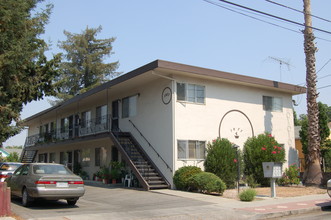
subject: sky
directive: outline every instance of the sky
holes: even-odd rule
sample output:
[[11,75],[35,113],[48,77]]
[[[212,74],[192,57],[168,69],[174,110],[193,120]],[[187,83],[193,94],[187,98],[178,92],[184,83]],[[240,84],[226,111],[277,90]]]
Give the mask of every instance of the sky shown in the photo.
[[[48,58],[61,51],[58,47],[58,42],[66,40],[63,30],[73,33],[81,33],[86,27],[95,28],[101,25],[102,29],[97,38],[102,39],[114,37],[113,50],[114,54],[107,58],[105,62],[119,61],[118,72],[126,73],[139,67],[158,59],[250,76],[304,86],[306,73],[302,31],[304,27],[240,8],[217,0],[142,0],[138,1],[90,0],[47,0],[42,4],[38,5],[37,11],[43,9],[45,4],[52,3],[54,7],[44,34],[40,36],[52,45],[47,53]],[[316,44],[318,51],[316,55],[316,67],[318,79],[317,87],[319,94],[318,100],[330,106],[331,80],[331,34],[315,30]],[[294,10],[303,10],[303,0],[249,0],[228,0],[231,2],[302,24],[304,23],[304,15]],[[326,31],[331,32],[331,1],[321,0],[312,0],[311,4],[313,19],[313,27]],[[40,101],[30,103],[25,106],[21,115],[23,119],[50,107],[47,100],[52,98],[47,97]],[[293,109],[299,114],[306,114],[306,95],[293,96],[296,104]],[[26,130],[22,133],[7,140],[3,146],[23,145],[26,137]],[[288,7],[281,6],[274,3],[282,4]]]

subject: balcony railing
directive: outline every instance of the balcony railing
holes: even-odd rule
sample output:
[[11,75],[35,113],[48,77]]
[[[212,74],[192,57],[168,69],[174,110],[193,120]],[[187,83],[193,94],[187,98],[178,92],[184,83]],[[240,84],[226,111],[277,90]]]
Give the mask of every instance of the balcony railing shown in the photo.
[[81,120],[79,125],[67,126],[48,132],[38,134],[27,137],[25,143],[25,147],[29,147],[33,146],[37,144],[48,143],[53,143],[64,140],[72,139],[84,136],[86,136],[106,132],[110,131],[110,114],[102,117],[96,118],[89,120]]

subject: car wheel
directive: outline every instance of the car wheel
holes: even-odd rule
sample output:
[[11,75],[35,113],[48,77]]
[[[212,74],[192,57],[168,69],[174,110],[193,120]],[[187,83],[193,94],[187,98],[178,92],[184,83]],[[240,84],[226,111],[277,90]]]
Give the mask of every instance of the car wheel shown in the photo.
[[67,199],[67,202],[69,206],[73,206],[77,203],[78,199]]
[[31,197],[30,197],[26,188],[24,188],[22,194],[22,205],[25,207],[27,207],[31,205],[31,201],[32,201]]

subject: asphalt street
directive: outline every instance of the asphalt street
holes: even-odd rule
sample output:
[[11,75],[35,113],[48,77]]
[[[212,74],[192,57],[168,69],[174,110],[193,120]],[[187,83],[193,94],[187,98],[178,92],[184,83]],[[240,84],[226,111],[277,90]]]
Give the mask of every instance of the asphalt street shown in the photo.
[[125,188],[106,188],[86,186],[86,193],[77,203],[75,207],[69,207],[63,199],[57,202],[46,202],[44,201],[35,203],[32,207],[26,208],[22,206],[20,200],[12,200],[12,209],[14,213],[25,219],[34,220],[48,220],[69,219],[73,220],[98,219],[175,219],[243,219],[239,213],[232,210],[223,208],[217,204],[210,202],[206,202],[193,199],[159,193],[156,191],[142,191]]

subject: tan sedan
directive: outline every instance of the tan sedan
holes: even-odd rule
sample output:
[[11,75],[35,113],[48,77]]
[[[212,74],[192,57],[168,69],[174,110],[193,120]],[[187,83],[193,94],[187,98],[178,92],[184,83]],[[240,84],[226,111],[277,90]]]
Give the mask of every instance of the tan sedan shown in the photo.
[[18,168],[6,181],[11,188],[12,196],[16,196],[21,197],[23,206],[29,206],[33,200],[37,199],[56,200],[63,199],[67,200],[68,205],[75,205],[79,197],[83,196],[85,192],[84,185],[82,178],[74,174],[64,165],[51,163],[31,163],[29,164],[25,164]]

